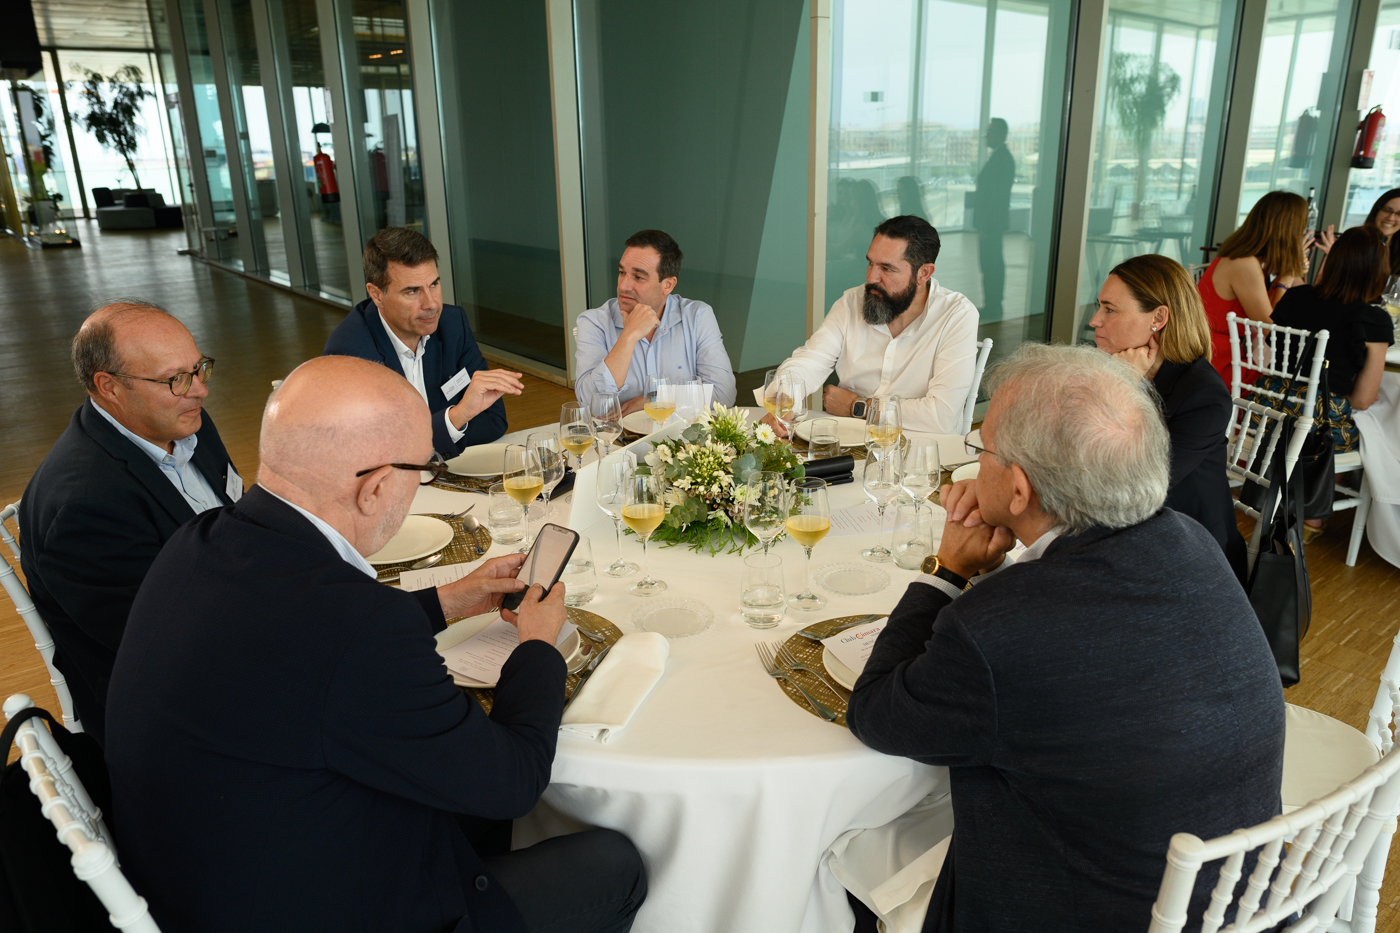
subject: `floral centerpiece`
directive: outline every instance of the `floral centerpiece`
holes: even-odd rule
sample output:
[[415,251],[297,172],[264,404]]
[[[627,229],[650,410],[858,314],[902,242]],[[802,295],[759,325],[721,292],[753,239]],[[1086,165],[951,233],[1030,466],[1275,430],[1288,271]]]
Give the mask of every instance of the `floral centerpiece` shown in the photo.
[[645,460],[652,470],[663,474],[667,485],[665,496],[668,514],[651,538],[668,546],[685,543],[695,550],[704,550],[713,555],[727,549],[733,554],[760,543],[744,526],[743,517],[748,478],[759,471],[779,472],[794,480],[805,477],[805,468],[788,442],[779,440],[769,425],[748,423],[748,413],[740,408],[727,408],[716,402],[676,439],[658,440]]

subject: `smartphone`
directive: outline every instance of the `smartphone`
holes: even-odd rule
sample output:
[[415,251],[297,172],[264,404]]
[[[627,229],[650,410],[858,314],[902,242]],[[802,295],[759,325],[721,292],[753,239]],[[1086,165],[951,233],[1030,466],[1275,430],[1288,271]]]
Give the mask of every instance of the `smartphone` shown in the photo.
[[548,522],[539,531],[533,545],[515,576],[527,584],[526,589],[503,595],[501,607],[516,612],[531,584],[539,584],[547,593],[559,579],[578,543],[579,537],[577,532]]

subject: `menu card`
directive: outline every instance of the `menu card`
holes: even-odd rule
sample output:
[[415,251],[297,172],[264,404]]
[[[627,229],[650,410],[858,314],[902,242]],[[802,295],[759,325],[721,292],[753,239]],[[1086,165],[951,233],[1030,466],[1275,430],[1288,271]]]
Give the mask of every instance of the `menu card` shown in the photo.
[[[449,670],[461,676],[481,683],[495,685],[499,679],[502,666],[520,641],[516,627],[503,619],[498,618],[479,633],[450,648],[439,651]],[[575,633],[576,627],[572,622],[565,622],[555,646],[561,645]]]
[[858,676],[861,674],[880,634],[888,622],[888,616],[868,624],[854,627],[822,640],[822,644],[830,651],[834,657]]

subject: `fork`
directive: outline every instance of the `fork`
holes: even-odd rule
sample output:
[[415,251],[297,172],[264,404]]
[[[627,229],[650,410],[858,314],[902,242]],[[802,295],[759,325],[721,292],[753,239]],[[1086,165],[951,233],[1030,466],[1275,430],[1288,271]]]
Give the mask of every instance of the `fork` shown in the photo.
[[474,508],[475,502],[464,510],[454,513],[418,513],[426,517],[436,518],[442,520],[447,520],[464,517],[468,513]]
[[836,684],[821,671],[808,665],[799,659],[785,643],[779,643],[777,651],[777,662],[787,669],[794,671],[803,671],[815,676],[836,696],[844,702],[849,702],[849,692],[838,688]]
[[754,645],[766,673],[775,679],[785,680],[799,691],[818,715],[830,723],[836,720],[837,714],[818,700],[814,696],[791,677],[777,664],[771,645],[761,643]]

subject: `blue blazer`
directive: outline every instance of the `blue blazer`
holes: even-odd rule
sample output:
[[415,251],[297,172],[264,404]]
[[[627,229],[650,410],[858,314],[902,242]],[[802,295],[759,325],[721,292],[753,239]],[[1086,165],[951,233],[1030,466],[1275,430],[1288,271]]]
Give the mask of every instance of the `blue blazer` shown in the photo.
[[[68,683],[83,729],[102,742],[107,687],[130,607],[147,572],[162,547],[195,512],[151,458],[112,426],[87,400],[78,409],[26,488],[19,513],[21,564],[33,599],[57,644],[55,662]],[[225,504],[228,475],[233,466],[212,419],[205,410],[192,462]]]
[[[458,403],[465,392],[465,387],[448,398],[440,387],[463,369],[472,375],[489,367],[475,340],[463,309],[453,305],[444,305],[436,332],[428,342],[423,361],[424,381],[433,418],[434,449],[447,459],[455,456],[468,446],[495,441],[507,432],[507,418],[504,402],[500,399],[471,419],[462,440],[454,442],[448,432],[442,412]],[[378,362],[403,375],[403,369],[381,321],[376,305],[368,298],[358,304],[328,338],[322,354],[352,356]]]
[[[526,641],[505,662],[490,715],[452,683],[432,640],[445,623],[435,589],[409,594],[378,583],[342,559],[321,532],[289,505],[255,486],[234,507],[206,512],[180,530],[153,565],[133,607],[110,685],[106,755],[122,863],[163,929],[212,932],[269,929],[423,933],[525,930],[518,909],[469,844],[457,815],[507,820],[527,814],[548,785],[564,698],[565,666],[559,652],[546,642]],[[189,849],[192,831],[201,839],[197,854]]]

